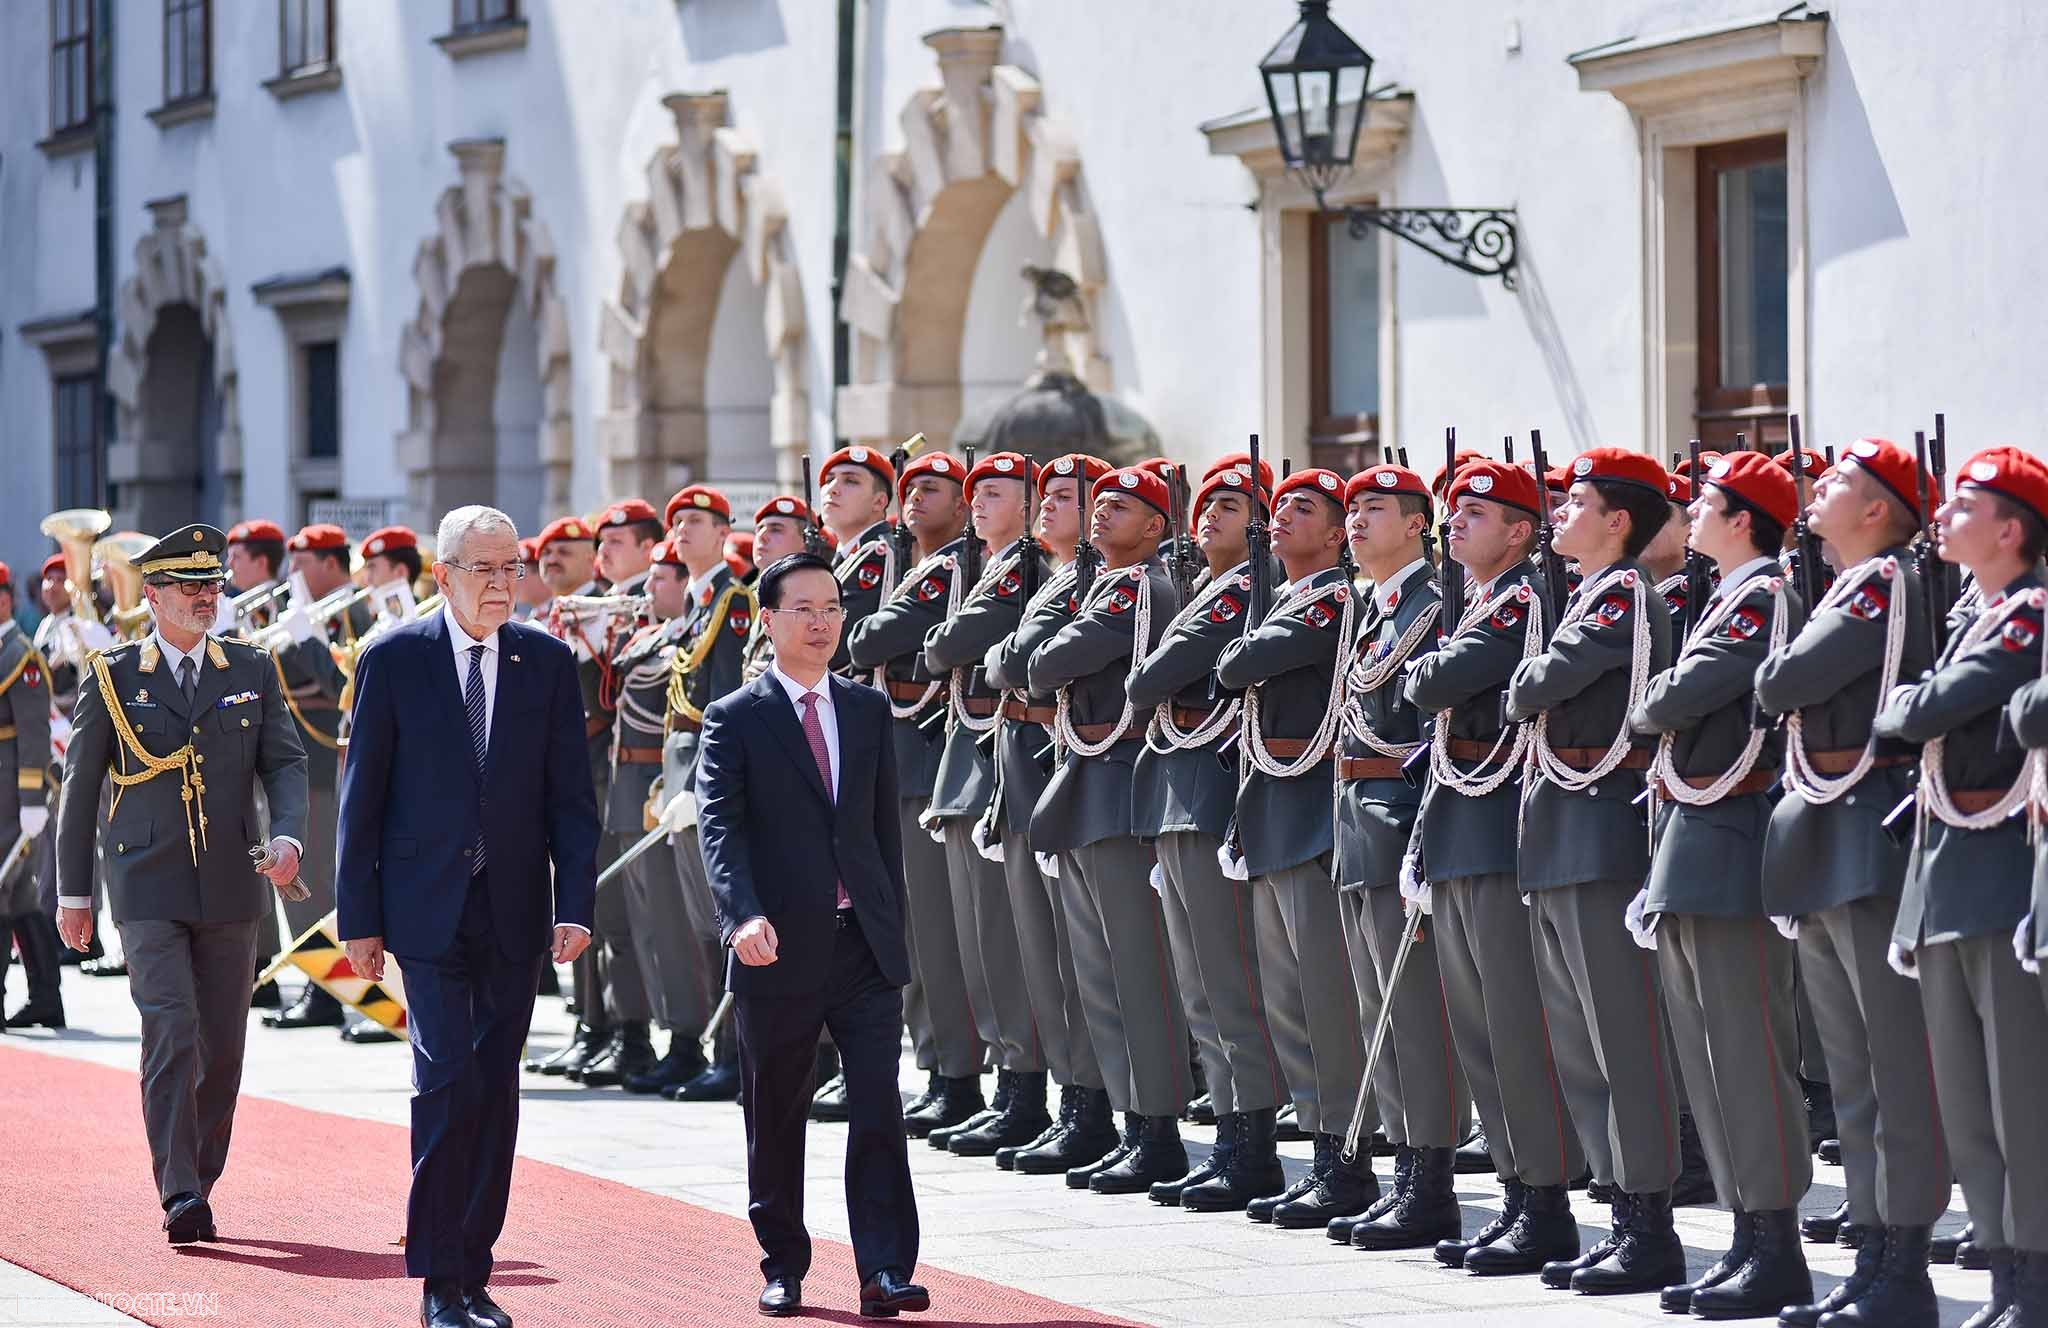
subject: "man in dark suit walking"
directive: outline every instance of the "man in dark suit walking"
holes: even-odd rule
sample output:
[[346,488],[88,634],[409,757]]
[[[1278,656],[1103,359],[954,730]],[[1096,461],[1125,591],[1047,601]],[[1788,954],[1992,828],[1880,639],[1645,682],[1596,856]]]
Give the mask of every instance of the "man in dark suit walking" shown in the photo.
[[507,1207],[518,1120],[518,1064],[544,962],[571,963],[589,944],[600,828],[584,738],[584,716],[574,657],[567,646],[535,628],[510,622],[516,586],[525,569],[513,522],[494,508],[454,509],[440,523],[433,574],[446,600],[441,613],[391,629],[364,653],[357,672],[351,741],[341,787],[337,883],[340,935],[358,974],[380,979],[387,951],[403,965],[414,1059],[413,1180],[407,1214],[406,1273],[425,1280],[420,1319],[425,1328],[510,1327],[485,1290]]
[[831,564],[812,554],[793,554],[768,567],[758,582],[760,617],[774,644],[775,662],[763,675],[706,709],[697,777],[700,837],[717,914],[739,1033],[748,1147],[749,1215],[764,1252],[760,1312],[778,1316],[798,1313],[812,1246],[802,1220],[804,1140],[819,1029],[828,1028],[841,1053],[849,1122],[845,1184],[864,1317],[928,1309],[927,1290],[910,1282],[920,1238],[897,1087],[902,1030],[901,989],[909,979],[896,769],[886,701],[880,693],[828,673],[844,622]]

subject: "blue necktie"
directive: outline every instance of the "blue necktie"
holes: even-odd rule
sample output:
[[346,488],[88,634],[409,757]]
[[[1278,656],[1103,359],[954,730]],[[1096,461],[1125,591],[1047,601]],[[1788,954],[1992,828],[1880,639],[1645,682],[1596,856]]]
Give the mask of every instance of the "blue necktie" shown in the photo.
[[[486,770],[487,744],[487,702],[482,670],[486,647],[474,644],[468,651],[470,663],[465,688],[465,701],[480,786]],[[480,819],[472,862],[473,874],[480,873],[485,867],[485,845]]]

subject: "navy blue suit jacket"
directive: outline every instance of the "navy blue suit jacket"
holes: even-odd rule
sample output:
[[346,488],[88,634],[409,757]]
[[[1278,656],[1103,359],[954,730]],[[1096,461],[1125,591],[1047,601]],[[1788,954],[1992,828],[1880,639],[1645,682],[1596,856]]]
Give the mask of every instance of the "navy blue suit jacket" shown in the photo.
[[600,826],[584,736],[584,713],[574,656],[565,644],[534,628],[510,622],[499,630],[499,658],[486,771],[479,784],[461,684],[442,612],[386,631],[366,649],[357,667],[350,739],[340,787],[337,883],[339,935],[343,940],[379,936],[395,956],[438,957],[454,943],[471,877],[471,856],[481,822],[493,929],[505,953],[521,958],[547,950],[556,922],[591,926]]
[[[771,671],[706,709],[696,778],[700,839],[723,942],[728,948],[726,987],[738,995],[799,995],[822,990],[831,975],[836,913],[835,881],[843,883],[881,974],[899,987],[910,979],[895,756],[886,699],[878,690],[829,675],[839,735],[839,799],[835,805],[821,777],[795,707]],[[750,968],[728,949],[737,926],[754,916],[766,917],[778,935],[777,962]]]

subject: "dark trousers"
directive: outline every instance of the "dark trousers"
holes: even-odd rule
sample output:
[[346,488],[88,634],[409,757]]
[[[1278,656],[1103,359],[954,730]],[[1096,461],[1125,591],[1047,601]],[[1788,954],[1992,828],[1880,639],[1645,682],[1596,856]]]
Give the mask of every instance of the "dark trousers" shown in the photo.
[[812,1095],[815,1053],[821,1028],[829,1031],[840,1052],[849,1116],[844,1179],[852,1246],[861,1280],[892,1267],[907,1276],[915,1270],[920,1236],[898,1090],[899,1057],[903,1032],[901,992],[884,977],[862,932],[848,917],[837,933],[828,981],[819,991],[790,996],[736,995],[734,1003],[744,1089],[742,1101],[748,1148],[749,1217],[763,1252],[763,1277],[801,1279],[808,1272],[813,1247],[803,1221],[806,1125]]
[[519,1115],[518,1066],[538,988],[544,953],[512,958],[501,948],[490,921],[487,871],[472,879],[456,937],[445,952],[431,957],[400,956],[415,1070],[411,1123],[413,1177],[407,1212],[406,1271],[410,1277],[454,1279],[468,1286],[487,1282],[492,1266],[492,1248],[505,1222]]

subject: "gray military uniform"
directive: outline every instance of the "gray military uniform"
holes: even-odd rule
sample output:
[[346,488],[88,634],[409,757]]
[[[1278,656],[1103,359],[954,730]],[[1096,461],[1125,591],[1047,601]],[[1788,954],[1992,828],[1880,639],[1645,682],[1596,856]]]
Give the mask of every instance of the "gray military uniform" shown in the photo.
[[330,642],[347,646],[371,625],[375,613],[367,603],[358,603],[308,640],[288,645],[274,655],[283,679],[289,709],[293,711],[307,759],[308,796],[307,831],[301,876],[310,893],[305,900],[282,900],[289,942],[335,910],[336,829],[338,822],[340,699],[349,680],[331,654]]
[[[46,806],[50,754],[50,679],[46,663],[12,618],[0,623],[0,856],[8,853],[20,831],[21,810]],[[0,877],[0,946],[8,945],[7,920],[38,912],[38,850],[32,850],[29,857],[14,865],[10,877]]]
[[[73,618],[69,611],[48,615],[37,624],[33,646],[43,661],[52,712],[69,719],[75,706],[79,672],[78,663],[64,658],[69,648],[60,648],[60,633],[69,633],[64,624]],[[38,855],[36,905],[46,913],[54,913],[57,895],[55,850],[58,816],[64,794],[60,765],[53,753],[48,778],[51,787],[46,799],[53,812]],[[96,917],[104,896],[97,869],[94,874],[92,896]],[[97,797],[101,791],[96,788],[85,796]]]
[[[1145,728],[1136,717],[1122,738],[1096,757],[1068,749],[1034,809],[1029,835],[1035,851],[1059,856],[1061,892],[1087,1026],[1113,1109],[1148,1116],[1178,1116],[1190,1096],[1189,1032],[1179,998],[1160,899],[1149,884],[1152,856],[1137,836],[1132,775]],[[1026,674],[1035,691],[1066,689],[1071,719],[1085,742],[1103,742],[1128,705],[1126,688],[1133,652],[1150,653],[1178,607],[1172,580],[1156,557],[1134,567],[1098,571],[1077,616],[1032,652]],[[1137,640],[1138,603],[1147,584],[1150,596],[1148,632]]]
[[[720,565],[680,618],[675,630],[662,759],[663,797],[694,790],[703,710],[739,687],[746,645],[755,628],[755,602],[752,590],[735,578],[728,566]],[[689,926],[715,956],[723,951],[696,825],[692,824],[670,838]]]
[[[1837,1119],[1851,1221],[1865,1225],[1931,1226],[1946,1209],[1953,1180],[1940,1124],[1919,988],[1890,969],[1886,957],[1909,852],[1881,823],[1913,786],[1913,750],[1905,744],[1879,740],[1870,769],[1831,800],[1811,802],[1789,789],[1772,812],[1763,858],[1762,901],[1765,913],[1797,918],[1799,970],[1824,1055]],[[1908,550],[1898,546],[1841,573],[1835,604],[1822,603],[1800,632],[1765,660],[1755,675],[1756,700],[1771,716],[1799,713],[1804,753],[1824,779],[1845,780],[1864,753],[1878,706],[1887,627],[1894,613],[1904,617],[1899,678],[1918,678],[1930,664],[1920,586]]]
[[247,850],[263,833],[255,800],[259,784],[267,798],[270,834],[304,840],[307,803],[306,758],[268,652],[233,639],[208,638],[199,644],[193,696],[188,700],[153,637],[105,652],[105,688],[93,669],[83,675],[64,772],[70,788],[96,788],[103,776],[140,774],[139,758],[116,731],[117,709],[143,750],[156,759],[192,754],[177,766],[117,790],[109,820],[100,825],[94,798],[69,799],[62,806],[59,839],[59,897],[89,896],[96,843],[104,845],[105,885],[127,958],[131,991],[142,1015],[141,1065],[143,1109],[160,1197],[209,1192],[224,1166],[240,1077],[259,921],[273,909],[273,886],[252,870]]
[[[1302,1128],[1313,1133],[1340,1134],[1350,1119],[1363,1074],[1365,1013],[1345,945],[1343,919],[1331,873],[1333,764],[1327,755],[1296,777],[1282,779],[1255,768],[1243,774],[1235,809],[1236,834],[1253,891],[1261,976],[1278,1052]],[[1216,672],[1225,687],[1259,689],[1259,732],[1269,744],[1310,739],[1325,718],[1343,639],[1342,624],[1350,592],[1342,567],[1331,567],[1299,581],[1291,590],[1328,592],[1325,598],[1290,604],[1291,594],[1277,597],[1263,623],[1222,650]],[[1289,761],[1290,751],[1277,750],[1275,757]]]

